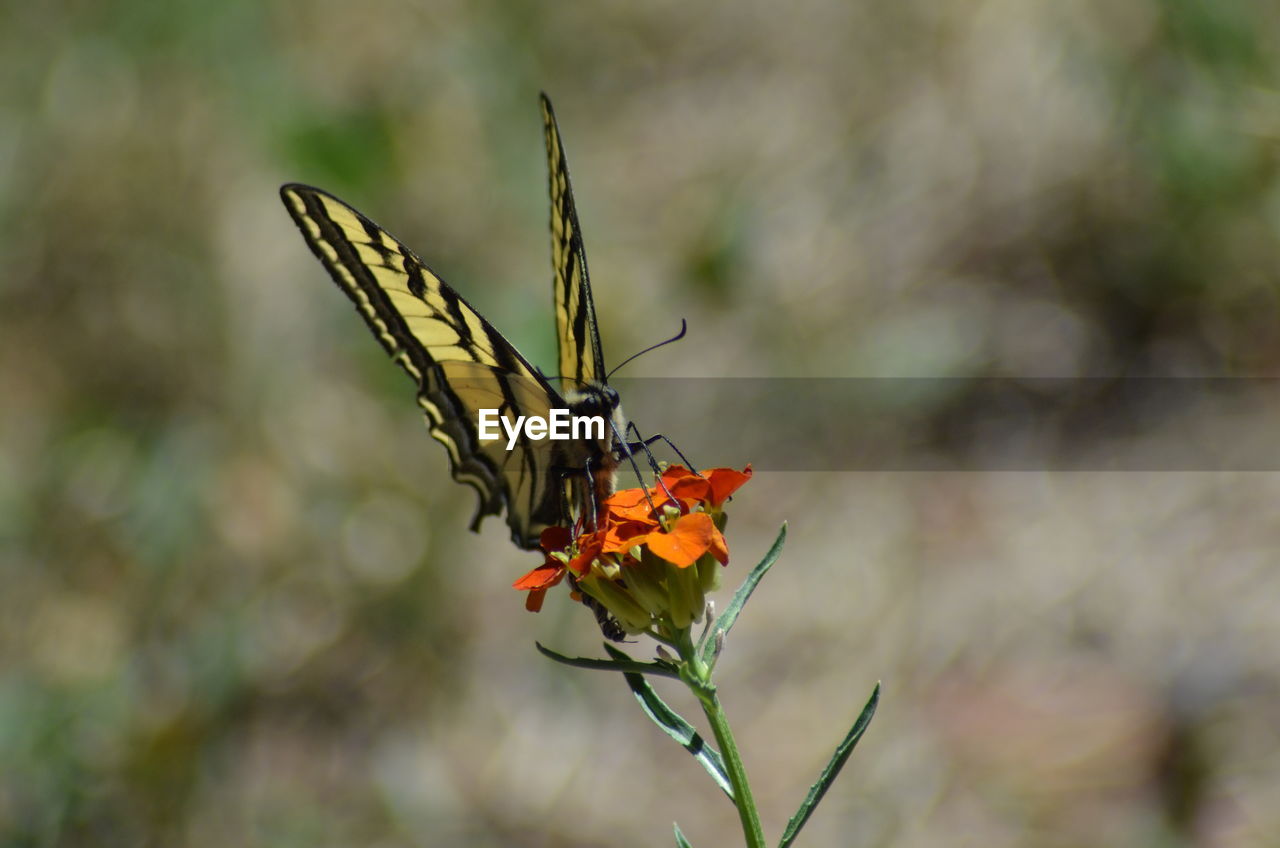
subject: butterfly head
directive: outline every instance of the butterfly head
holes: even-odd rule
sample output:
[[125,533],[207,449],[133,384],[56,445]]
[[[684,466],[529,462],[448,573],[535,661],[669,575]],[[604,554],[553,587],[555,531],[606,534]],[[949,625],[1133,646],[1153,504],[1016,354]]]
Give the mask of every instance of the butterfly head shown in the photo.
[[619,395],[613,388],[602,382],[593,381],[583,384],[580,388],[567,391],[565,399],[571,414],[575,416],[603,418],[606,422],[605,437],[598,447],[600,454],[613,454],[618,443],[622,442],[626,427],[626,420],[622,413]]
[[591,381],[584,384],[580,388],[566,391],[566,400],[571,411],[574,415],[597,416],[612,419],[620,410],[620,399],[616,390],[602,382]]

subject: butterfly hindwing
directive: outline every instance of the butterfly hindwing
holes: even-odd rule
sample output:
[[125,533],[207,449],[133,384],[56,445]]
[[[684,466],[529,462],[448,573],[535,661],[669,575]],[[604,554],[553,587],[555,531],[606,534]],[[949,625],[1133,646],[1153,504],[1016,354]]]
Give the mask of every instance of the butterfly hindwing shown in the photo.
[[480,408],[498,409],[503,416],[547,416],[551,408],[565,408],[566,402],[530,363],[454,290],[389,233],[326,191],[291,183],[281,188],[282,199],[313,251],[395,361],[418,383],[418,401],[425,413],[431,435],[448,448],[454,478],[476,488],[480,501],[472,528],[485,516],[506,513],[513,540],[519,547],[534,548],[544,527],[566,523],[565,469],[582,468],[591,460],[586,445],[569,441],[529,439],[521,435],[515,449],[508,452],[505,435],[497,440],[480,440],[477,415]]

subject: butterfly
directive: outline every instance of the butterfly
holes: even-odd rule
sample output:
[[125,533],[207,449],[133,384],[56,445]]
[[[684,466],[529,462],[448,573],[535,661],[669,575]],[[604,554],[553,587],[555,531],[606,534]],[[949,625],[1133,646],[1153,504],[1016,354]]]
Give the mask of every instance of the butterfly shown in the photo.
[[[417,400],[425,415],[430,435],[447,448],[453,478],[474,487],[480,499],[470,528],[477,531],[485,516],[505,514],[512,541],[523,550],[537,548],[542,531],[549,526],[593,525],[598,505],[614,490],[617,466],[630,449],[624,438],[628,429],[618,395],[608,384],[582,239],[560,132],[548,97],[540,96],[549,169],[554,305],[561,392],[476,310],[406,246],[360,212],[322,189],[294,183],[280,187],[281,198],[311,249],[393,359],[417,384]],[[547,417],[557,408],[575,416],[602,418],[609,424],[594,436],[575,439],[534,439],[525,429],[512,438],[490,439],[480,425],[480,410],[497,410],[502,417]]]

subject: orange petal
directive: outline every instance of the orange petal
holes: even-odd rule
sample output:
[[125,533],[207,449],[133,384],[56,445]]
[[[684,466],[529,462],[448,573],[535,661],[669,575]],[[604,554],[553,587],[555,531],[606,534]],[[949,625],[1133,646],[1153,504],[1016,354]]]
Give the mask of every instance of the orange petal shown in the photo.
[[645,532],[659,528],[659,523],[652,515],[646,506],[642,514],[639,510],[632,511],[624,515],[610,515],[608,520],[604,525],[606,529],[631,527],[638,528],[634,532]]
[[646,502],[642,505],[624,510],[614,510],[607,515],[603,523],[607,525],[625,523],[643,523],[652,528],[658,526],[658,522],[653,518],[653,513]]
[[681,465],[676,464],[668,466],[662,473],[661,478],[666,483],[672,483],[688,476],[696,476],[693,472]]
[[664,483],[672,496],[683,501],[690,500],[701,502],[706,500],[711,490],[707,479],[690,474],[673,481],[664,479]]
[[601,504],[612,511],[625,511],[642,504],[648,507],[644,488],[631,488],[617,491],[604,500]]
[[645,539],[650,535],[652,528],[646,525],[639,525],[631,523],[618,527],[612,528],[607,532],[601,549],[601,553],[615,553],[628,551],[633,547],[643,544]]
[[659,498],[666,499],[668,491],[674,498],[682,500],[693,499],[702,502],[709,491],[707,487],[707,481],[697,474],[679,465],[673,465],[664,470],[660,476],[659,482],[651,491],[655,500]]
[[572,534],[567,528],[556,526],[549,526],[543,530],[540,536],[539,546],[544,552],[561,551],[568,547],[572,540]]
[[727,547],[727,543],[719,529],[715,528],[713,523],[714,531],[709,548],[710,552],[717,561],[722,565],[727,565],[729,556]]
[[712,547],[714,536],[719,535],[710,516],[705,513],[694,513],[680,517],[668,533],[650,533],[647,541],[648,549],[665,561],[682,568],[691,565]]
[[566,567],[558,562],[549,562],[539,566],[517,580],[513,584],[513,588],[520,590],[532,590],[545,589],[558,583],[563,578]]
[[602,552],[605,536],[605,531],[598,531],[594,533],[584,535],[578,539],[578,554],[569,561],[568,568],[580,576],[584,575],[589,571],[591,564]]
[[618,532],[639,535],[658,528],[658,522],[653,518],[652,507],[644,489],[627,489],[610,496],[605,502],[605,508],[601,511],[600,524],[605,530]]
[[533,612],[540,612],[547,590],[543,588],[533,590],[527,595],[525,605],[527,610]]
[[711,494],[710,500],[712,507],[718,507],[723,504],[725,500],[752,477],[753,471],[749,463],[744,470],[740,472],[730,468],[716,468],[704,472],[708,480]]

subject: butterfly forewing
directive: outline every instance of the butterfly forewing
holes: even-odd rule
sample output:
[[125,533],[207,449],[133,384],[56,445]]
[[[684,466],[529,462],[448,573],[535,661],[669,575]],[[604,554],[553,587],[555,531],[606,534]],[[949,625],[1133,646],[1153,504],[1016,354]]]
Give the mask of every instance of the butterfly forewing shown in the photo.
[[564,151],[557,123],[549,99],[543,93],[541,100],[547,151],[551,205],[551,239],[555,314],[560,376],[576,387],[604,381],[606,374],[591,292],[585,252]]
[[566,522],[565,469],[581,468],[591,460],[588,446],[570,441],[532,440],[520,435],[514,450],[507,450],[506,437],[482,442],[478,430],[478,409],[498,409],[504,416],[547,416],[550,409],[566,407],[566,402],[505,338],[405,246],[360,213],[326,192],[292,183],[281,188],[282,198],[311,248],[393,358],[417,382],[419,403],[424,410],[431,435],[447,447],[455,480],[474,486],[481,498],[472,528],[486,515],[506,514],[514,543],[525,548],[536,547],[542,528]]

